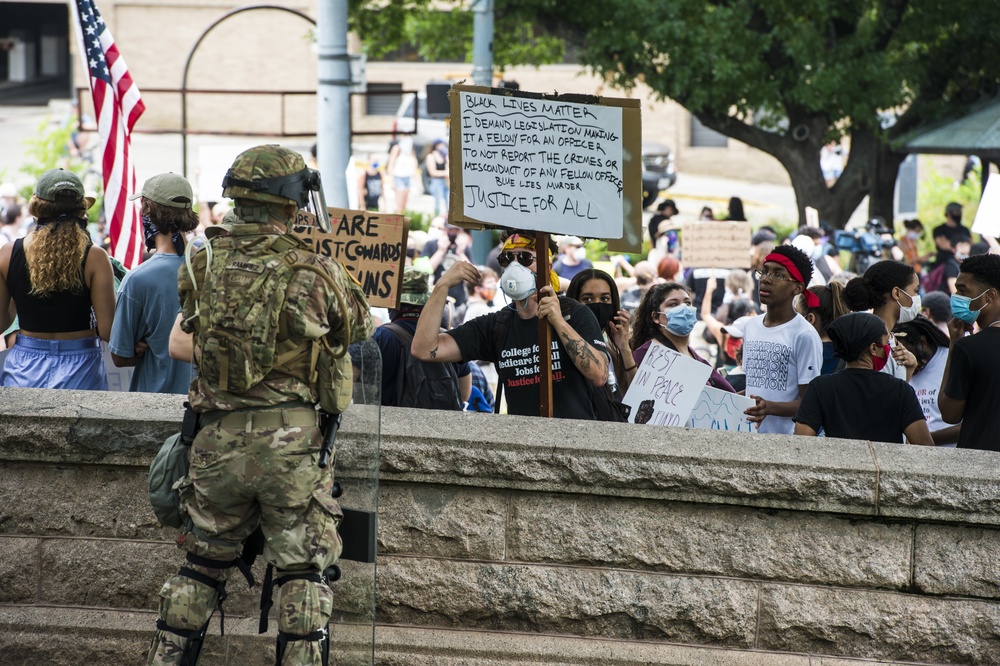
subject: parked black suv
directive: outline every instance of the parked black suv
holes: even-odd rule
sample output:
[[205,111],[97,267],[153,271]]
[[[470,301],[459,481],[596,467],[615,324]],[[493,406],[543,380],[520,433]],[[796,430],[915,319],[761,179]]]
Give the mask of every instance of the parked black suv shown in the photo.
[[642,205],[644,209],[652,205],[659,196],[660,192],[669,188],[675,183],[677,178],[674,165],[674,154],[670,148],[662,144],[649,142],[643,142],[642,147]]

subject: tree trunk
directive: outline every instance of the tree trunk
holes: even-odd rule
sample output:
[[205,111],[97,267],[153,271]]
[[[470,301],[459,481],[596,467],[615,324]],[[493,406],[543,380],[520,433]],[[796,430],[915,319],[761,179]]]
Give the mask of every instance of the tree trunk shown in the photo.
[[907,155],[893,151],[887,143],[879,141],[877,148],[875,178],[869,197],[869,218],[877,216],[883,218],[890,229],[894,228],[894,205],[895,187],[900,166],[905,159]]

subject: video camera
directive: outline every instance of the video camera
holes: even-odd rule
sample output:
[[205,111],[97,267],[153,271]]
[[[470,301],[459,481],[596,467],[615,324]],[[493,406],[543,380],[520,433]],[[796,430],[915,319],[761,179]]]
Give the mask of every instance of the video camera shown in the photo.
[[884,251],[894,246],[896,242],[892,235],[892,230],[887,227],[883,219],[879,217],[874,217],[867,222],[864,229],[844,230],[838,230],[835,234],[835,245],[838,250],[845,250],[857,255],[881,258]]

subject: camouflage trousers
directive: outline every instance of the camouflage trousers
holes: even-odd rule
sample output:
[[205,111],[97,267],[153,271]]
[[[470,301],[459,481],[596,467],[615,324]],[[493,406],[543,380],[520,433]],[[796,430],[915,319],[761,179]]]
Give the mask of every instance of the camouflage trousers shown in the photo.
[[[196,557],[229,562],[241,554],[243,541],[260,525],[266,540],[264,557],[276,567],[275,578],[290,573],[319,573],[338,560],[343,546],[337,530],[343,514],[332,496],[333,473],[316,465],[323,438],[318,426],[251,429],[252,421],[241,427],[232,427],[235,413],[200,430],[189,453],[189,474],[178,483],[182,512],[190,519],[188,532],[183,535],[183,548]],[[190,576],[178,574],[169,579],[160,590],[160,623],[182,632],[199,631],[207,624],[218,601],[218,590]],[[279,631],[302,636],[326,628],[332,611],[332,590],[324,583],[296,578],[278,589]],[[190,638],[161,628],[154,637],[147,664],[181,664]],[[281,666],[309,666],[322,663],[322,641],[289,640]],[[187,561],[184,566],[216,581],[225,581],[228,570],[203,566]]]

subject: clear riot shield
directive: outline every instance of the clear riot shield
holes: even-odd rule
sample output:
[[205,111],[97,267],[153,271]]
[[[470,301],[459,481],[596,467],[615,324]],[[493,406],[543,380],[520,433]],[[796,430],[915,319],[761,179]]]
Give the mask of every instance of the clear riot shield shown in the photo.
[[343,491],[338,500],[346,516],[340,530],[344,549],[338,565],[342,571],[339,580],[330,583],[334,593],[333,611],[330,623],[330,663],[339,666],[370,665],[374,662],[375,595],[376,571],[376,520],[379,490],[379,462],[381,387],[382,367],[380,351],[373,338],[350,346],[354,377],[353,403],[345,414],[336,442],[334,477],[340,484],[334,492]]

